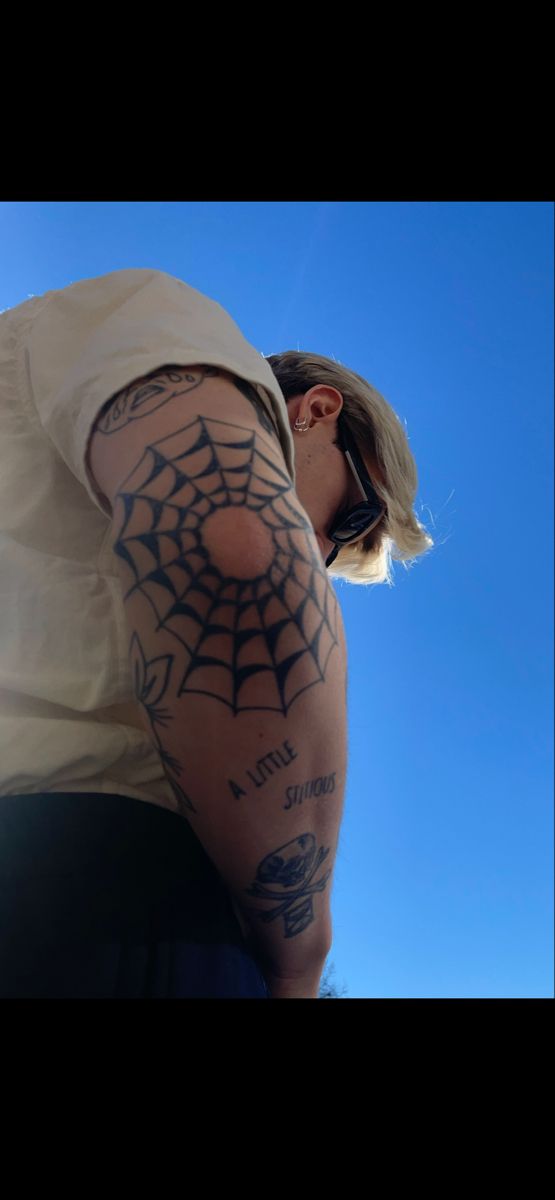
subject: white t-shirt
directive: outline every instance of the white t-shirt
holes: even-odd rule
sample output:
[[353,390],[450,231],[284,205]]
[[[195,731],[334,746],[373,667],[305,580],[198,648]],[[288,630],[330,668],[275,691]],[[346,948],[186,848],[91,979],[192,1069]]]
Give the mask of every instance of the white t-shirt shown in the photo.
[[202,363],[221,367],[255,385],[278,431],[287,467],[294,485],[294,447],[284,397],[267,361],[246,340],[222,306],[168,273],[152,269],[128,269],[85,280],[34,298],[0,314],[0,795],[71,791],[117,793],[176,810],[176,802],[156,750],[139,721],[128,657],[128,634],[119,577],[111,543],[110,513],[88,472],[86,454],[93,423],[107,399],[134,380],[162,366]]

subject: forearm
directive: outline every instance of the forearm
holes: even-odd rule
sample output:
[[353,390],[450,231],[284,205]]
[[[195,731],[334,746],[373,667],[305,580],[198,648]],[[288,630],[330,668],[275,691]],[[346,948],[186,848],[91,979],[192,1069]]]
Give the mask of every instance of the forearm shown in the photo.
[[[260,940],[245,914],[231,896],[232,905],[245,940],[245,946],[255,959],[263,975],[271,998],[318,998],[321,978],[332,941],[332,931],[331,916],[328,908],[326,940],[329,949],[316,955],[313,962],[306,958],[300,974],[277,974],[264,955],[264,948],[260,949]],[[281,970],[288,970],[285,965]]]
[[267,972],[264,976],[270,999],[319,999],[320,984],[325,960],[320,964],[299,977],[283,978]]
[[301,975],[278,975],[274,973],[260,952],[252,927],[248,923],[244,915],[233,901],[232,903],[245,938],[245,945],[255,959],[265,981],[270,999],[315,999],[319,997],[321,979],[327,955],[320,955],[311,966],[306,962]]
[[[168,687],[162,721],[156,726],[158,749],[180,811],[186,817],[227,885],[236,911],[265,977],[299,980],[308,974],[317,995],[316,977],[331,947],[331,891],[346,779],[345,643],[339,611],[335,638],[329,657],[325,678],[307,686],[296,696],[292,712],[278,712],[268,706],[275,701],[275,681],[262,679],[258,686],[256,711],[230,712],[228,707],[205,694],[185,694],[172,704]],[[148,652],[143,639],[143,656],[158,663],[169,660],[173,644],[158,630]],[[305,681],[299,673],[297,686]]]
[[[346,763],[344,717],[341,710],[342,688],[336,695],[332,709],[317,703],[315,688],[297,701],[298,724],[274,713],[245,714],[234,722],[220,705],[212,714],[211,724],[203,721],[197,697],[197,715],[187,723],[187,753],[181,751],[182,779],[187,781],[187,797],[196,810],[184,813],[225,881],[240,922],[265,977],[297,978],[320,970],[331,946],[331,892],[345,785]],[[203,796],[210,795],[210,807],[203,804]],[[171,752],[172,742],[166,734],[165,744]]]

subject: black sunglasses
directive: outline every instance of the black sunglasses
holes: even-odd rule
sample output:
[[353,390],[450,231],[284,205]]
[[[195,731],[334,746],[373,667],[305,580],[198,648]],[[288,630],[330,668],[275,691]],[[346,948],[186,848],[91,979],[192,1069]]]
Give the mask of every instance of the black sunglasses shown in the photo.
[[386,511],[386,507],[375,491],[365,465],[345,420],[341,413],[337,420],[338,436],[338,445],[345,455],[362,494],[367,498],[352,508],[341,510],[337,513],[327,534],[328,538],[336,544],[326,560],[326,569],[331,566],[343,546],[363,537],[375,527]]

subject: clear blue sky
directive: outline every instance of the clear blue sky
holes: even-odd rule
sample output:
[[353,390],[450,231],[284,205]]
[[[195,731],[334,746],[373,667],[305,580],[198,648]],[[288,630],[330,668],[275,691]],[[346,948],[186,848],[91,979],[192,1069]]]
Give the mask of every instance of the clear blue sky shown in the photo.
[[550,997],[553,985],[553,205],[529,202],[209,202],[13,202],[0,204],[0,310],[75,281],[125,267],[155,267],[176,275],[224,305],[251,342],[264,354],[299,348],[334,357],[364,376],[385,395],[405,423],[420,478],[415,510],[437,543],[410,571],[395,563],[395,586],[359,587],[336,581],[349,647],[349,771],[332,899],[334,980],[351,998]]

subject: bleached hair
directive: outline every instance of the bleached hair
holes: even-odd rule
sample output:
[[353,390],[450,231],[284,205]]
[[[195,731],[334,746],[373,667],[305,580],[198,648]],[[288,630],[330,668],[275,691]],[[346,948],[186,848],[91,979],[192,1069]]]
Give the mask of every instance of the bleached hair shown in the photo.
[[[318,384],[332,386],[341,392],[343,399],[342,413],[365,461],[377,493],[386,505],[387,513],[375,528],[359,542],[342,547],[330,569],[330,575],[358,584],[386,583],[393,587],[392,560],[399,560],[407,570],[417,557],[429,551],[435,543],[415,514],[413,507],[418,487],[418,478],[416,464],[408,443],[407,433],[397,414],[384,397],[361,376],[334,359],[311,353],[296,351],[286,351],[265,357],[279,383],[286,401]],[[373,464],[378,466],[380,478],[371,468]]]

